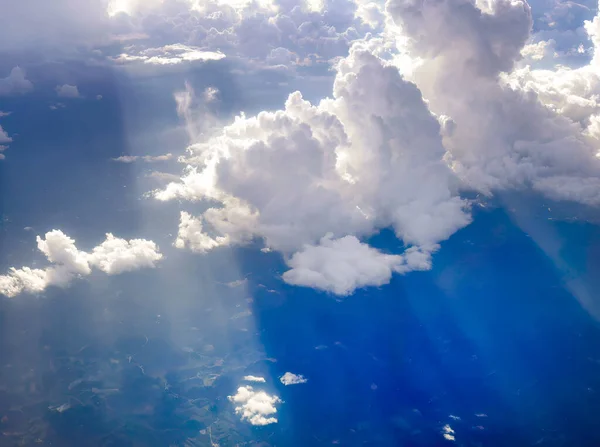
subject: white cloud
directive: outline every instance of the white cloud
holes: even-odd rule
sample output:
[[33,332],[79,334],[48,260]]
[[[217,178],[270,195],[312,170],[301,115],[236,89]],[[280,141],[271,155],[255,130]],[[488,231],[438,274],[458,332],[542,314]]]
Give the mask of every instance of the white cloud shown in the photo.
[[5,112],[0,110],[0,118],[8,116],[12,114],[12,112],[8,111],[10,112]]
[[78,87],[75,85],[63,84],[65,85],[57,86],[55,89],[57,93],[57,96],[65,98],[81,98],[81,96],[79,92]]
[[127,240],[116,238],[110,233],[106,235],[106,240],[101,244],[93,249],[91,253],[78,250],[73,240],[59,230],[53,230],[45,234],[45,238],[37,237],[38,249],[44,254],[51,265],[43,269],[33,269],[25,267],[19,269],[11,268],[7,275],[0,275],[0,293],[12,298],[22,292],[37,293],[41,292],[51,285],[65,287],[75,278],[89,275],[93,266],[110,275],[143,268],[153,268],[162,257],[155,243],[151,241],[140,239]]
[[173,156],[171,153],[169,153],[156,156],[152,156],[148,155],[144,156],[136,156],[126,155],[110,159],[117,162],[126,163],[132,163],[136,161],[142,161],[150,163],[155,162],[167,161],[173,158]]
[[218,246],[227,244],[228,239],[225,237],[220,237],[220,239],[214,239],[203,231],[202,221],[199,219],[186,212],[181,212],[180,221],[177,238],[174,244],[177,248],[188,248],[195,252],[204,253]]
[[246,375],[248,376],[244,376],[243,380],[245,381],[254,382],[264,383],[267,381],[262,377],[250,375]]
[[88,258],[91,265],[110,275],[145,268],[153,268],[158,261],[162,258],[155,243],[151,241],[143,239],[133,239],[128,241],[124,239],[116,238],[111,234],[107,233],[105,242],[94,248]]
[[290,385],[302,384],[307,383],[308,379],[301,375],[297,375],[290,372],[286,372],[280,379],[281,383],[287,386]]
[[[283,111],[263,112],[254,117],[242,116],[207,141],[190,146],[189,165],[180,182],[171,184],[154,194],[160,200],[182,199],[194,201],[220,202],[197,217],[182,212],[176,247],[202,252],[221,246],[247,243],[254,238],[263,238],[266,246],[292,256],[289,260],[293,269],[283,277],[289,282],[308,285],[306,274],[319,280],[314,286],[337,293],[349,293],[357,287],[386,283],[394,271],[404,271],[413,267],[403,263],[404,257],[370,256],[380,268],[373,272],[357,258],[356,265],[346,265],[347,278],[343,279],[309,261],[313,254],[338,256],[337,248],[348,241],[350,250],[363,247],[357,239],[372,234],[382,228],[392,227],[406,244],[415,246],[416,253],[430,253],[437,244],[471,221],[467,204],[457,196],[453,175],[445,164],[438,120],[430,113],[415,86],[403,80],[398,71],[357,45],[338,65],[333,97],[313,106],[298,93],[290,95]],[[322,238],[329,233],[337,241],[323,242]]]
[[263,391],[256,391],[250,386],[242,386],[237,389],[237,394],[228,397],[230,401],[234,403],[236,414],[240,415],[242,420],[248,422],[253,425],[262,426],[277,423],[277,418],[274,416],[277,412],[276,405],[282,401],[276,396],[272,396]]
[[123,53],[114,60],[121,63],[142,62],[146,64],[161,65],[172,65],[187,62],[217,60],[225,58],[225,55],[219,51],[214,51],[204,50],[200,48],[181,44],[173,44],[155,48],[148,48],[141,51],[136,54],[131,54]]
[[550,40],[548,41],[541,41],[525,45],[521,51],[521,55],[525,58],[534,61],[539,61],[550,55],[554,55],[554,50],[555,40]]
[[2,144],[9,143],[13,141],[12,139],[4,129],[0,125],[0,144]]
[[447,424],[443,426],[442,430],[442,434],[445,439],[449,441],[455,441],[455,431],[450,427],[451,426]]
[[7,143],[11,143],[13,140],[8,134],[2,127],[0,124],[0,160],[1,160],[5,159],[5,155],[3,153],[8,147]]
[[398,272],[404,273],[413,270],[426,270],[431,268],[431,253],[421,250],[409,252],[405,256],[385,254],[359,241],[355,236],[347,236],[334,240],[329,237],[324,237],[317,246],[307,246],[301,251],[295,253],[287,263],[292,268],[283,274],[284,281],[293,285],[311,287],[342,295],[351,294],[355,289],[370,286],[380,286],[388,283],[393,273]]
[[33,84],[25,76],[25,71],[18,66],[13,68],[8,76],[4,78],[0,78],[0,96],[4,96],[29,93],[33,88]]
[[[498,190],[532,188],[553,199],[578,201],[590,205],[600,205],[600,190],[592,191],[600,175],[600,165],[595,157],[599,143],[586,136],[581,120],[586,112],[596,108],[596,98],[586,95],[566,98],[556,94],[559,89],[589,88],[589,82],[580,82],[573,76],[571,81],[560,80],[554,71],[539,74],[548,80],[544,93],[538,96],[529,92],[544,89],[534,87],[535,81],[522,85],[511,73],[529,37],[531,25],[531,10],[525,1],[496,0],[479,9],[483,3],[443,1],[438,2],[390,0],[387,6],[397,24],[401,25],[406,44],[403,49],[415,62],[417,67],[409,75],[423,93],[434,113],[449,116],[456,125],[453,134],[443,137],[448,153],[447,160],[460,178],[470,187],[489,195]],[[531,79],[526,70],[516,77]],[[552,107],[543,104],[540,100],[549,102]],[[562,82],[562,87],[553,87]]]

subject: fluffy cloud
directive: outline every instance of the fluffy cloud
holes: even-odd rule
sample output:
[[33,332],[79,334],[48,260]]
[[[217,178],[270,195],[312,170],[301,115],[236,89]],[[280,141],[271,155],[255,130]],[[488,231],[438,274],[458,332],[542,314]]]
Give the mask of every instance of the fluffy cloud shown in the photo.
[[0,144],[3,144],[12,142],[12,139],[4,129],[0,125]]
[[280,379],[281,383],[287,386],[290,385],[303,384],[307,382],[309,380],[305,378],[305,377],[301,375],[297,375],[290,372],[286,372]]
[[369,286],[380,286],[389,282],[393,272],[403,273],[412,270],[426,270],[431,268],[431,255],[429,251],[422,251],[415,248],[409,249],[404,256],[385,254],[359,241],[355,236],[347,236],[333,241],[330,237],[323,238],[318,246],[307,246],[301,251],[294,254],[287,264],[292,268],[283,274],[284,281],[293,285],[311,287],[334,293],[338,295],[348,295],[358,288]]
[[11,71],[8,76],[4,78],[0,78],[0,96],[23,94],[30,92],[33,88],[33,84],[25,76],[25,71],[16,65]]
[[93,249],[91,253],[81,251],[75,246],[75,241],[59,230],[53,230],[45,234],[45,238],[37,237],[38,249],[44,254],[51,265],[43,269],[32,269],[28,267],[9,269],[8,275],[0,275],[0,293],[12,298],[22,292],[38,293],[50,286],[66,287],[75,278],[88,275],[96,268],[110,275],[143,268],[153,268],[162,257],[155,243],[151,241],[140,239],[127,240],[116,238],[111,234],[107,234],[104,242]]
[[88,260],[91,265],[110,275],[131,271],[143,268],[153,268],[157,262],[162,258],[155,243],[151,241],[142,239],[133,239],[128,241],[124,239],[116,238],[108,232],[105,242],[93,248],[92,253],[88,255]]
[[[261,237],[267,246],[290,256],[287,263],[293,268],[283,278],[290,283],[314,286],[344,295],[358,287],[386,283],[392,273],[430,265],[408,263],[404,257],[384,255],[359,242],[357,238],[369,236],[382,228],[392,227],[399,238],[427,258],[440,242],[471,221],[467,203],[457,195],[454,176],[445,164],[438,120],[430,113],[417,88],[402,78],[397,70],[358,45],[338,64],[333,96],[313,106],[297,92],[288,97],[284,110],[261,113],[254,117],[241,116],[210,139],[190,146],[189,165],[181,182],[173,183],[155,194],[159,200],[181,199],[221,203],[197,217],[182,213],[176,246],[203,252],[219,246],[245,243]],[[339,259],[350,253],[355,254],[340,272],[326,270],[326,265],[315,260],[317,256]],[[360,258],[364,253],[369,257],[363,263]]]
[[242,420],[246,421],[253,425],[262,426],[277,423],[277,418],[274,416],[277,412],[276,404],[281,403],[281,400],[276,396],[272,396],[263,391],[256,391],[250,386],[242,386],[237,389],[237,394],[228,397],[230,401],[234,403],[236,414],[240,415]]
[[[373,2],[363,2],[359,14],[354,0],[263,0],[259,1],[191,0],[154,0],[148,1],[126,0],[55,0],[51,8],[42,0],[26,0],[6,7],[0,22],[0,51],[40,51],[48,55],[61,57],[94,53],[92,57],[107,61],[131,64],[173,65],[185,62],[213,60],[228,56],[242,62],[243,69],[250,71],[279,65],[294,66],[327,65],[332,58],[345,56],[352,41],[379,27],[382,19],[381,7],[375,7]],[[280,51],[288,51],[289,57],[282,61]]]
[[262,377],[250,375],[246,375],[248,376],[244,376],[243,380],[245,381],[254,382],[264,383],[267,381]]
[[63,84],[65,85],[57,86],[55,89],[56,92],[58,97],[69,98],[81,98],[81,96],[79,92],[78,87],[75,85]]
[[0,160],[2,160],[6,157],[3,153],[8,147],[7,143],[9,143],[13,141],[13,140],[8,134],[2,127],[0,124]]
[[[431,256],[440,243],[471,221],[467,202],[459,197],[456,189],[470,189],[490,195],[497,191],[532,189],[554,200],[572,200],[588,205],[600,205],[600,122],[597,57],[584,69],[538,70],[516,65],[524,55],[530,63],[541,60],[560,45],[552,40],[531,42],[532,13],[525,1],[499,0],[488,2],[462,1],[388,0],[385,12],[374,5],[360,2],[353,16],[387,25],[384,35],[355,41],[349,55],[338,62],[332,97],[311,105],[298,92],[291,94],[282,110],[237,117],[235,121],[207,139],[194,138],[183,177],[155,194],[159,200],[205,201],[211,207],[199,216],[182,213],[176,246],[204,253],[216,247],[263,239],[266,247],[281,252],[291,269],[282,276],[289,283],[317,288],[345,295],[362,286],[386,284],[393,273],[431,268]],[[404,254],[383,254],[360,241],[389,226],[408,247]],[[293,45],[281,44],[268,52],[267,60],[285,64],[299,59]],[[599,40],[600,18],[584,25],[595,46]]]
[[483,6],[478,2],[457,2],[446,0],[437,2],[389,0],[388,8],[396,24],[400,25],[406,43],[403,49],[417,65],[409,76],[422,91],[433,113],[450,117],[455,124],[453,132],[444,136],[444,144],[448,151],[447,159],[452,168],[469,187],[488,194],[496,190],[532,188],[555,200],[574,200],[590,205],[600,204],[600,167],[596,156],[598,141],[587,136],[581,122],[573,120],[579,109],[591,106],[585,101],[571,101],[572,106],[549,107],[529,90],[520,88],[517,82],[508,82],[505,74],[512,71],[528,39],[532,21],[529,6],[523,1],[496,0]]

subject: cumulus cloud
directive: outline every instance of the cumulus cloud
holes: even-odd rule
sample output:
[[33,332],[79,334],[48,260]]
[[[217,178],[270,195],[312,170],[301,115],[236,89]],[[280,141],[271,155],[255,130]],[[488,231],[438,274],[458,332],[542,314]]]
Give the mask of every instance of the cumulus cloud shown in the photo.
[[[470,222],[468,204],[457,195],[454,177],[443,160],[445,152],[441,139],[439,122],[430,112],[414,84],[405,81],[397,70],[358,45],[338,65],[333,95],[314,106],[297,92],[289,96],[283,111],[261,113],[254,117],[241,116],[207,141],[191,145],[189,163],[182,180],[154,193],[159,200],[181,199],[221,203],[196,217],[182,212],[176,246],[202,252],[221,246],[247,243],[255,238],[263,239],[266,246],[290,256],[287,263],[293,268],[283,276],[290,283],[309,285],[311,277],[314,286],[344,295],[358,287],[384,284],[395,271],[406,271],[416,266],[400,256],[388,257],[360,243],[359,238],[368,236],[383,228],[392,227],[401,239],[420,253],[431,253],[440,242]],[[321,255],[337,259],[345,257],[345,253],[360,253],[345,265],[341,272],[330,271],[313,259]],[[366,252],[369,260],[363,264],[359,258]]]
[[245,381],[254,382],[264,383],[267,381],[262,377],[250,375],[246,375],[248,376],[244,376],[243,380]]
[[[386,3],[395,23],[400,25],[405,42],[403,50],[414,60],[416,67],[409,76],[423,93],[432,111],[439,115],[449,116],[456,125],[452,134],[444,137],[448,163],[466,185],[488,195],[498,190],[532,188],[555,200],[572,200],[591,205],[600,205],[600,168],[596,156],[598,143],[587,135],[581,121],[573,120],[582,109],[591,106],[588,101],[562,101],[548,87],[545,96],[548,102],[561,101],[561,105],[552,108],[543,103],[544,97],[532,94],[533,82],[523,89],[511,74],[529,38],[532,21],[530,7],[523,1],[496,0],[485,4],[444,0],[438,2],[391,0]],[[554,73],[547,73],[546,78],[551,83],[556,82]],[[529,77],[522,71],[518,76]]]
[[13,141],[12,139],[4,129],[0,125],[0,144],[2,144],[9,143]]
[[221,245],[226,245],[228,238],[222,236],[218,239],[214,239],[209,235],[204,232],[202,220],[194,217],[190,214],[183,211],[180,216],[180,222],[178,230],[177,238],[174,244],[176,248],[188,248],[192,251],[202,253],[204,253],[212,249]]
[[131,64],[135,62],[162,66],[232,57],[244,61],[246,70],[267,66],[281,65],[282,61],[277,56],[277,49],[285,49],[296,56],[283,61],[284,66],[327,65],[332,58],[346,55],[352,41],[381,26],[381,5],[378,10],[372,2],[365,2],[357,16],[357,3],[352,0],[289,0],[231,1],[217,0],[193,1],[163,0],[159,1],[115,0],[55,0],[51,7],[41,0],[27,0],[8,6],[0,21],[0,50],[20,51],[41,49],[47,53],[69,56],[98,48],[108,60]]
[[33,269],[28,267],[16,268],[11,268],[7,275],[0,275],[0,293],[9,297],[13,297],[23,292],[38,293],[50,286],[66,287],[75,278],[89,275],[94,267],[110,275],[143,268],[153,268],[162,256],[154,242],[142,239],[134,239],[129,241],[115,237],[108,232],[105,242],[93,248],[91,253],[77,249],[75,241],[59,230],[53,230],[46,233],[44,238],[37,236],[37,247],[46,257],[50,265],[44,269]]
[[10,72],[8,76],[4,78],[0,78],[0,96],[5,96],[29,93],[33,88],[32,82],[26,79],[24,70],[18,66],[15,66]]
[[235,405],[235,413],[241,416],[241,419],[248,422],[253,425],[262,426],[278,422],[276,417],[274,416],[277,412],[276,405],[282,401],[276,396],[272,396],[263,391],[256,391],[250,386],[242,386],[237,389],[236,394],[227,398]]
[[137,161],[141,161],[151,163],[156,162],[167,161],[173,158],[173,156],[171,153],[169,153],[156,156],[152,156],[148,155],[144,156],[134,156],[126,155],[110,159],[113,161],[124,163],[132,163]]
[[88,258],[90,265],[110,275],[117,274],[142,268],[153,268],[157,262],[162,258],[162,254],[159,253],[156,244],[152,241],[141,239],[133,239],[128,241],[124,239],[116,238],[112,234],[108,233],[104,242],[98,246],[94,247]]
[[380,286],[388,283],[394,272],[402,273],[413,270],[427,270],[431,268],[431,255],[430,251],[413,248],[408,250],[405,255],[395,255],[385,254],[359,241],[355,236],[347,236],[333,241],[330,236],[323,238],[318,246],[307,246],[301,251],[294,254],[287,264],[292,268],[283,274],[284,281],[290,284],[315,288],[341,295],[351,294],[355,289],[370,286]]
[[81,96],[79,92],[78,87],[75,85],[63,84],[65,85],[57,86],[55,89],[56,92],[58,97],[69,98],[81,98]]
[[297,375],[290,372],[286,372],[280,379],[281,383],[287,386],[290,385],[302,384],[307,383],[308,379],[301,375]]

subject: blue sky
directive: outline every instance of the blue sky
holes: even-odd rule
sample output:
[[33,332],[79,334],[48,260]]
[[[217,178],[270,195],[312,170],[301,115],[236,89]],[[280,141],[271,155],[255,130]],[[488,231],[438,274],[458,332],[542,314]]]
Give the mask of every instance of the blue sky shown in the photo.
[[[218,442],[274,439],[280,445],[355,445],[360,439],[377,445],[465,443],[525,445],[566,441],[571,445],[596,445],[592,418],[598,407],[598,276],[600,182],[599,21],[596,2],[504,1],[377,1],[271,2],[102,0],[42,2],[30,0],[9,6],[0,23],[0,323],[3,378],[16,389],[5,401],[44,401],[44,419],[56,442],[98,442],[120,417],[210,438],[213,430],[226,433]],[[106,424],[87,435],[62,429],[91,406],[72,391],[88,381],[93,389],[120,390],[97,394]],[[187,410],[194,400],[187,373],[210,388],[210,418],[196,426]],[[85,366],[76,378],[56,367],[66,357]],[[304,376],[308,382],[286,386],[279,379],[287,372]],[[10,412],[9,431],[21,431],[12,403],[0,411]],[[187,404],[164,404],[177,393]],[[264,378],[264,382],[245,381],[246,374]]]

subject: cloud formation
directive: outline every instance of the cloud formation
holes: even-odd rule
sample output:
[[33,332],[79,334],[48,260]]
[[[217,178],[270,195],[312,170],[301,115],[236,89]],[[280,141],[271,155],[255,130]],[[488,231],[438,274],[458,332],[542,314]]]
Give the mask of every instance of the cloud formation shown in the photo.
[[17,66],[12,68],[8,76],[4,78],[0,78],[0,96],[5,96],[23,94],[30,92],[33,88],[32,82],[26,79],[24,70],[21,67]]
[[264,383],[267,381],[262,377],[250,375],[246,375],[248,376],[244,376],[243,380],[245,381],[254,382]]
[[303,384],[308,382],[308,379],[301,375],[297,375],[290,372],[286,372],[280,379],[281,383],[287,386],[290,385]]
[[151,163],[156,162],[167,161],[173,158],[173,155],[170,153],[154,156],[147,155],[143,156],[136,156],[126,155],[120,156],[116,158],[113,158],[110,160],[122,163],[132,163],[137,161],[141,161]]
[[276,405],[282,402],[277,396],[272,396],[263,391],[256,391],[250,386],[242,386],[237,389],[236,394],[227,398],[235,405],[235,413],[241,416],[241,420],[246,421],[252,425],[261,426],[272,424],[278,422],[277,418],[274,416],[277,412]]
[[78,87],[75,85],[64,84],[64,85],[57,86],[55,89],[58,97],[67,98],[81,98],[81,96],[79,92]]
[[407,250],[404,255],[395,255],[385,254],[359,241],[355,236],[347,236],[334,240],[326,236],[320,242],[318,246],[307,246],[301,251],[295,253],[287,263],[292,268],[283,274],[284,281],[293,285],[309,287],[326,291],[339,295],[347,295],[359,288],[370,286],[380,286],[388,283],[393,273],[403,273],[414,270],[427,270],[431,268],[431,252],[413,247]]
[[8,150],[8,143],[10,143],[14,140],[8,134],[2,127],[0,124],[0,160],[1,160],[5,159],[5,155],[3,153],[7,148]]
[[46,233],[44,239],[37,235],[37,247],[44,254],[51,265],[43,269],[33,269],[28,267],[16,268],[11,268],[7,275],[0,275],[0,293],[9,297],[13,297],[23,292],[32,293],[40,293],[49,286],[67,287],[75,278],[90,275],[92,267],[111,275],[144,268],[152,268],[163,258],[154,242],[142,239],[128,240],[117,238],[108,232],[105,242],[93,248],[90,253],[77,249],[75,241],[59,230],[53,230]]
[[[468,204],[457,195],[454,176],[445,164],[440,124],[430,112],[414,84],[405,81],[396,69],[358,45],[338,64],[333,96],[313,106],[297,92],[289,96],[283,111],[263,112],[254,117],[241,116],[207,141],[190,146],[189,164],[182,180],[154,193],[159,200],[179,199],[220,203],[219,207],[211,207],[197,218],[183,211],[176,246],[203,252],[222,246],[247,243],[255,238],[263,239],[266,246],[287,255],[292,270],[284,275],[285,280],[296,284],[309,285],[308,277],[318,281],[317,287],[337,293],[348,294],[358,287],[388,282],[392,271],[407,271],[415,266],[398,256],[389,258],[361,244],[357,238],[366,237],[390,226],[403,241],[425,255],[436,250],[440,242],[470,222]],[[344,265],[347,273],[363,276],[354,280],[323,270],[324,263],[312,262],[315,254],[337,258],[344,255],[340,250],[352,253],[363,249],[380,269],[373,270],[356,255]]]
[[123,63],[142,62],[146,64],[161,65],[174,65],[186,62],[218,60],[225,58],[225,55],[219,51],[210,51],[195,47],[182,44],[171,44],[156,48],[149,48],[142,50],[135,54],[131,54],[123,53],[114,59],[116,62]]
[[[524,89],[510,75],[529,37],[532,21],[530,8],[525,1],[494,0],[485,7],[476,2],[389,0],[387,7],[406,40],[403,49],[416,65],[410,76],[428,101],[430,109],[436,114],[449,116],[454,124],[452,131],[444,136],[448,163],[468,187],[489,195],[495,191],[533,189],[554,200],[573,200],[589,205],[600,205],[600,168],[597,157],[598,141],[584,131],[587,124],[575,119],[578,108],[589,107],[588,101],[578,101],[570,106],[549,107],[540,100],[552,95],[537,96],[531,82]],[[594,27],[591,23],[585,27],[594,39]],[[562,82],[551,75],[546,78],[554,82]],[[522,79],[528,76],[522,72],[516,77]],[[587,97],[595,102],[597,98]]]
[[12,139],[4,129],[0,126],[0,144],[2,144],[9,143],[13,141]]

